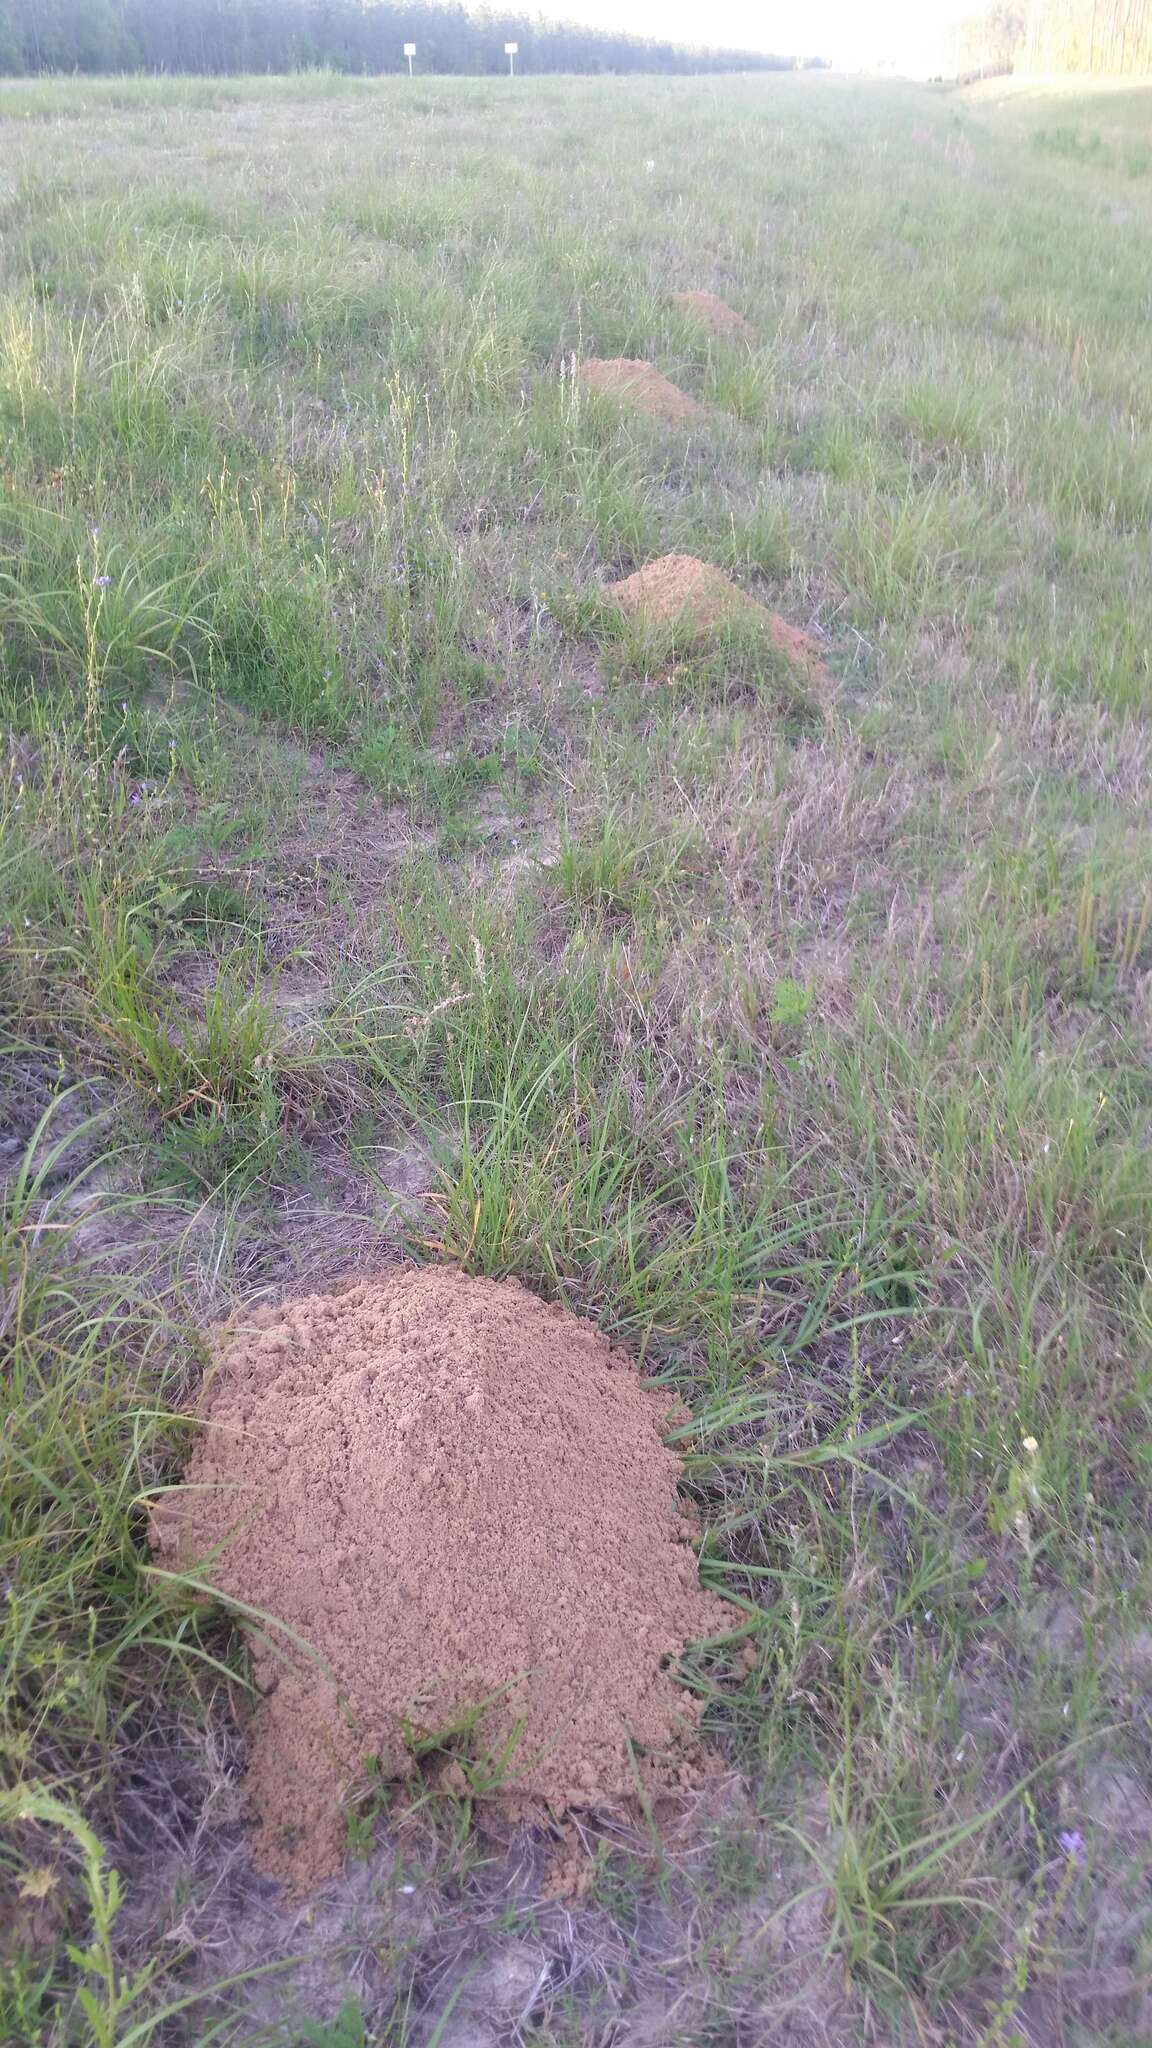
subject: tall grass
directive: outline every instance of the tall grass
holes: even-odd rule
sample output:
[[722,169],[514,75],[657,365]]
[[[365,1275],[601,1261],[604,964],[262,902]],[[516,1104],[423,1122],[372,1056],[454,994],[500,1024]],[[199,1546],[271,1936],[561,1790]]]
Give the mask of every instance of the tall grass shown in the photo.
[[[112,1276],[85,1256],[83,1233],[130,1224],[129,1203],[97,1193],[107,1119],[84,1114],[83,1091],[73,1090],[44,1112],[4,1190],[0,1216],[0,1341],[4,1365],[0,1503],[3,1534],[2,1679],[0,1694],[6,1847],[1,1882],[16,1938],[41,1908],[58,1939],[30,1970],[7,1975],[1,2004],[12,2039],[36,2039],[53,2009],[72,2038],[111,2045],[166,1966],[158,1956],[135,1973],[121,1965],[112,1941],[122,1888],[98,1838],[112,1823],[121,1753],[141,1727],[162,1718],[191,1727],[229,1674],[220,1659],[220,1630],[203,1608],[149,1576],[145,1523],[148,1495],[178,1461],[187,1426],[177,1415],[196,1365],[186,1324],[164,1292],[143,1241],[133,1274]],[[92,1932],[86,1946],[64,1948],[75,1892],[87,1906]]]

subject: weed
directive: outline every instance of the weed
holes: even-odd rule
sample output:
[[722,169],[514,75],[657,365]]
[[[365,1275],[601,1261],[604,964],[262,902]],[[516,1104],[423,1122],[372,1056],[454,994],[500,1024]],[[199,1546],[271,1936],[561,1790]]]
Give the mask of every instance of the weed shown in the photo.
[[300,2040],[311,2048],[366,2048],[367,2038],[364,2014],[359,2001],[350,1998],[344,2002],[333,2020],[324,2024],[303,2019],[300,2023]]
[[549,871],[558,889],[578,912],[587,911],[612,921],[640,913],[668,887],[691,843],[691,834],[670,846],[659,838],[649,839],[620,811],[609,809],[603,813],[594,831],[575,839],[565,827],[557,856]]

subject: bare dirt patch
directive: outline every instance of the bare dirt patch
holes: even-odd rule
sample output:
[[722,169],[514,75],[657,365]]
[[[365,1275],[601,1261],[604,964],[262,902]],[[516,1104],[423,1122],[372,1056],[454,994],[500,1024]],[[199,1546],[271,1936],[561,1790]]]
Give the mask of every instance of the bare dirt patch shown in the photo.
[[585,385],[623,403],[652,418],[671,425],[700,423],[711,417],[708,408],[665,378],[653,365],[640,359],[592,359],[579,364],[578,374]]
[[715,335],[751,342],[756,338],[755,331],[750,322],[741,314],[716,295],[706,290],[685,290],[671,293],[671,302]]
[[306,757],[289,819],[271,854],[237,872],[264,897],[272,949],[279,958],[300,948],[346,959],[371,956],[370,936],[400,865],[435,836],[414,823],[408,806],[383,803],[353,771],[337,768],[315,751]]
[[[700,1587],[688,1523],[677,1499],[679,1461],[661,1440],[669,1403],[643,1386],[631,1361],[592,1328],[519,1288],[434,1269],[405,1272],[254,1313],[222,1331],[186,1487],[157,1508],[153,1536],[164,1561],[188,1565],[215,1551],[205,1570],[219,1589],[294,1632],[280,1651],[263,1630],[252,1642],[261,1703],[254,1718],[248,1781],[259,1865],[300,1892],[340,1868],[342,1796],[369,1754],[386,1780],[411,1774],[414,1747],[468,1721],[468,1755],[503,1759],[493,1790],[500,1806],[521,1813],[618,1806],[690,1785],[702,1770],[696,1704],[669,1669],[688,1641],[728,1630],[733,1610]],[[463,1760],[448,1764],[449,1784],[468,1786]],[[302,1638],[316,1653],[309,1660],[292,1649]]]
[[[351,1856],[341,1874],[304,1901],[294,1900],[252,1870],[232,1815],[239,1788],[233,1781],[224,1790],[216,1830],[182,1853],[156,1842],[139,1878],[150,1886],[155,1921],[194,1956],[195,1985],[210,1999],[219,1980],[238,1979],[225,1996],[245,2040],[304,2041],[320,2025],[331,2025],[350,1997],[359,2001],[369,2039],[393,2042],[396,2012],[406,2013],[410,2048],[519,2047],[529,2036],[598,2045],[615,2038],[662,2048],[699,2041],[712,2003],[714,1982],[694,1958],[703,1910],[711,1934],[720,1930],[695,1888],[694,1871],[737,1795],[730,1779],[709,1779],[662,1828],[658,1855],[647,1822],[583,1815],[565,1826],[572,1841],[574,1882],[560,1894],[555,1884],[556,1843],[540,1829],[484,1813],[463,1854],[448,1859],[431,1810],[399,1805],[364,1856]],[[746,1983],[726,1983],[726,1995],[756,2023],[760,1999],[753,1968]],[[615,1891],[627,1872],[631,1906],[626,1921],[617,1917]],[[207,2005],[197,2012],[201,2028],[213,2014]]]
[[607,586],[606,594],[622,611],[652,625],[681,628],[702,638],[734,625],[760,625],[786,659],[810,681],[828,687],[832,683],[815,639],[740,589],[721,569],[688,555],[672,554],[656,559],[627,578]]

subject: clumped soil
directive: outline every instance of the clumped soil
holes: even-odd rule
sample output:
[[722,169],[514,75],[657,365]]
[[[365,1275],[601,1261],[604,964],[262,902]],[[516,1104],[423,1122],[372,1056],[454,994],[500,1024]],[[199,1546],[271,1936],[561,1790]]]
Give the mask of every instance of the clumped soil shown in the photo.
[[[704,1769],[696,1699],[679,1685],[673,1667],[686,1643],[731,1629],[735,1611],[700,1586],[690,1524],[677,1492],[681,1463],[663,1441],[670,1401],[644,1387],[631,1360],[592,1327],[520,1287],[437,1269],[407,1270],[251,1313],[217,1333],[200,1434],[180,1490],[167,1495],[154,1513],[153,1541],[166,1564],[193,1566],[226,1595],[285,1624],[283,1631],[251,1631],[258,1704],[252,1723],[247,1785],[258,1865],[299,1894],[339,1870],[342,1848],[341,1798],[373,1755],[385,1780],[412,1773],[414,1738],[440,1734],[487,1702],[467,1741],[472,1764],[513,1744],[496,1798],[517,1815],[619,1805],[687,1787]],[[464,1784],[458,1760],[447,1765],[449,1783]]]
[[671,302],[717,335],[748,341],[755,340],[755,330],[745,317],[716,295],[706,290],[685,290],[671,293]]
[[652,625],[681,628],[702,639],[733,625],[760,625],[780,652],[809,682],[827,685],[831,682],[816,640],[740,589],[721,569],[688,555],[670,554],[653,561],[630,576],[606,587],[606,596],[624,612]]
[[591,388],[630,405],[639,412],[668,424],[683,424],[703,421],[709,417],[709,409],[666,379],[653,365],[640,359],[602,359],[592,358],[580,363],[578,373],[582,381]]

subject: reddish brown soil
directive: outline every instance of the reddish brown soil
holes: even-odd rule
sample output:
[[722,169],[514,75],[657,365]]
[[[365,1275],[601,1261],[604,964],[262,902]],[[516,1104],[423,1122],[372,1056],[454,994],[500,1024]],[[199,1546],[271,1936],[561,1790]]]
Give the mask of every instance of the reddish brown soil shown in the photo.
[[342,1851],[341,1796],[371,1754],[387,1779],[414,1769],[404,1726],[434,1734],[486,1702],[469,1754],[497,1755],[521,1725],[498,1797],[519,1813],[618,1804],[692,1783],[702,1768],[695,1703],[668,1667],[688,1641],[730,1629],[734,1610],[702,1588],[677,1486],[681,1463],[662,1441],[670,1404],[643,1386],[631,1360],[591,1327],[519,1287],[434,1269],[407,1271],[251,1314],[219,1334],[201,1433],[186,1473],[187,1490],[168,1495],[154,1514],[154,1542],[166,1564],[193,1565],[227,1595],[294,1631],[251,1632],[259,1705],[253,1718],[248,1782],[260,1866],[299,1893],[338,1870]]
[[745,317],[717,296],[705,290],[686,290],[671,293],[671,302],[697,320],[699,324],[717,335],[748,341],[755,340],[755,330]]
[[592,359],[579,364],[578,375],[587,386],[631,406],[636,410],[668,424],[686,424],[699,422],[709,417],[709,409],[670,382],[649,363],[639,359]]
[[749,621],[761,624],[783,655],[813,683],[831,684],[818,644],[806,633],[743,592],[721,569],[688,555],[670,554],[650,563],[626,579],[607,586],[607,595],[626,613],[656,625],[683,626],[693,635],[704,637],[734,622]]

